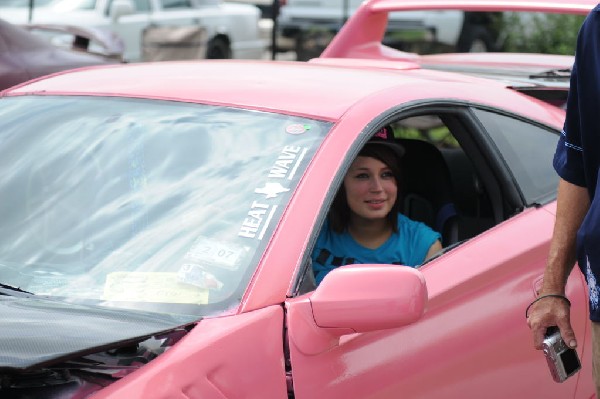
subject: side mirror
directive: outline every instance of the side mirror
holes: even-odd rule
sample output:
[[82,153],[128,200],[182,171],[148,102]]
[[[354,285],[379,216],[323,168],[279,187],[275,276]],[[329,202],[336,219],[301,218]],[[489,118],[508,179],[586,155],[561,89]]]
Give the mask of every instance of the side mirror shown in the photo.
[[338,330],[341,335],[344,331],[359,332],[366,332],[405,326],[419,320],[424,314],[428,298],[425,279],[421,272],[411,267],[388,265],[350,265],[340,267],[328,273],[321,283],[310,297],[311,308],[316,325],[321,328],[331,329],[331,333]]
[[134,4],[132,0],[113,0],[110,6],[109,11],[109,17],[113,23],[117,22],[119,18],[125,15],[133,14],[135,12],[135,8]]

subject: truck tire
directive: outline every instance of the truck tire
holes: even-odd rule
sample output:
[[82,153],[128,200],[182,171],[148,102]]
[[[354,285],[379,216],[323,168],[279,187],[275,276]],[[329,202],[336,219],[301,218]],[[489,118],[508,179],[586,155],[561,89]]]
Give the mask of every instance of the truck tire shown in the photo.
[[217,37],[210,40],[207,45],[206,59],[227,59],[231,58],[231,50],[228,43],[224,38]]

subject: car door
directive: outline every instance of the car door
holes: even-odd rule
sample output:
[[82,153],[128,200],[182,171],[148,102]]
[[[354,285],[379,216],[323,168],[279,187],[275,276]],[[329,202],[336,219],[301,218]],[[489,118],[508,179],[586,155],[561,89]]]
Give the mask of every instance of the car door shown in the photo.
[[[535,291],[545,260],[548,236],[540,233],[541,229],[551,231],[553,217],[543,209],[536,209],[518,216],[509,222],[487,232],[422,268],[429,290],[429,305],[424,318],[407,327],[369,333],[344,335],[331,347],[313,348],[298,338],[308,334],[318,340],[318,326],[305,324],[305,320],[295,317],[303,302],[298,299],[288,301],[288,323],[294,391],[297,399],[310,398],[490,398],[529,397],[560,398],[573,397],[579,375],[561,384],[554,384],[542,353],[533,349],[530,331],[526,324],[524,309],[535,297]],[[567,293],[575,310],[572,321],[577,337],[584,338],[586,298],[581,275],[576,270],[570,278]],[[580,357],[584,348],[580,345]]]
[[145,33],[145,42],[148,48],[144,58],[149,61],[192,59],[203,59],[206,54],[207,33],[205,27],[201,25],[198,9],[193,7],[191,0],[152,0],[154,8],[150,18],[151,22],[149,29]]
[[[468,240],[420,268],[428,286],[429,300],[427,311],[422,319],[405,327],[372,332],[340,335],[317,326],[306,314],[310,314],[310,293],[286,301],[291,370],[295,399],[316,398],[484,398],[531,397],[558,398],[574,397],[580,379],[582,385],[581,394],[591,390],[589,364],[584,364],[584,372],[559,385],[553,381],[542,352],[533,349],[531,334],[525,319],[525,309],[536,297],[540,286],[554,222],[555,203],[550,200],[543,206],[532,206]],[[587,304],[585,282],[580,272],[575,268],[569,279],[566,292],[573,304],[571,320],[580,343],[578,350],[580,357],[587,356],[586,347]],[[490,148],[497,147],[487,130],[521,127],[514,135],[533,125],[529,122],[509,118],[512,124],[503,125],[494,114],[475,120],[480,141],[487,139]],[[538,135],[548,133],[544,128],[534,134],[520,134],[521,150],[530,151],[530,146],[540,142]],[[497,171],[497,175],[506,175],[505,184],[513,184],[512,170]],[[527,187],[525,197],[537,195],[536,187]],[[499,156],[496,164],[502,164],[507,160]],[[525,146],[522,140],[533,140]],[[543,174],[549,166],[541,169]]]
[[123,41],[125,46],[124,59],[131,62],[136,62],[142,60],[142,45],[143,35],[145,31],[151,25],[151,14],[154,9],[152,0],[130,0],[133,7],[133,12],[119,16],[115,19],[111,19],[111,8],[114,3],[122,0],[105,0],[103,10],[103,14],[107,16],[110,20],[110,27]]
[[199,17],[199,11],[193,7],[191,0],[152,0],[155,6],[155,9],[151,16],[152,24],[155,26],[178,27],[196,27],[200,24]]

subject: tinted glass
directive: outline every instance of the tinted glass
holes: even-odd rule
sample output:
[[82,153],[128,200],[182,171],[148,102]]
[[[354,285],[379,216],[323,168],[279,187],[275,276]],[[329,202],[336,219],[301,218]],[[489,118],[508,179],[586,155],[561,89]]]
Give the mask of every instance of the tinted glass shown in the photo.
[[192,8],[191,2],[188,0],[161,0],[162,6],[163,9],[182,8]]
[[[134,0],[132,1],[134,8],[135,12],[149,12],[151,9],[150,1],[148,0]],[[105,10],[106,15],[110,15],[110,9],[114,1],[115,0],[109,0],[106,6],[106,12]]]
[[485,126],[518,184],[527,204],[531,205],[555,193],[558,182],[558,177],[552,166],[553,158],[560,132],[550,130],[510,117],[482,110],[475,110],[475,112]]
[[[133,0],[132,2],[134,10],[137,12],[145,12],[150,11],[151,7],[150,6],[150,1],[148,0]],[[110,9],[112,6],[114,2],[114,0],[108,0],[108,3],[106,3],[106,7],[105,14],[108,15],[110,14]]]
[[[36,7],[43,7],[47,6],[51,7],[57,11],[87,10],[94,9],[96,4],[96,0],[35,0],[34,5]],[[27,0],[12,0],[11,6],[16,7],[29,7],[30,2]]]
[[139,12],[144,11],[150,11],[151,9],[149,0],[134,0],[135,10]]
[[21,97],[0,100],[0,197],[0,282],[40,295],[97,305],[170,313],[200,315],[214,314],[237,305],[269,239],[304,170],[329,127],[326,123],[275,114],[171,102],[92,98],[42,97]]

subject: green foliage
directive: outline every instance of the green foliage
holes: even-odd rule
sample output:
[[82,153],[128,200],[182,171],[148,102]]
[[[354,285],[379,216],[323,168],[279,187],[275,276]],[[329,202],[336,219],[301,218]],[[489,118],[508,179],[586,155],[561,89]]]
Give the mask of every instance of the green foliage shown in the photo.
[[505,13],[500,23],[500,31],[503,37],[503,50],[510,52],[537,53],[569,55],[574,55],[576,46],[577,34],[585,16],[560,14],[528,13]]
[[441,148],[455,148],[460,146],[457,141],[445,125],[429,129],[419,129],[407,127],[394,127],[394,136],[397,138],[415,139],[427,141]]

